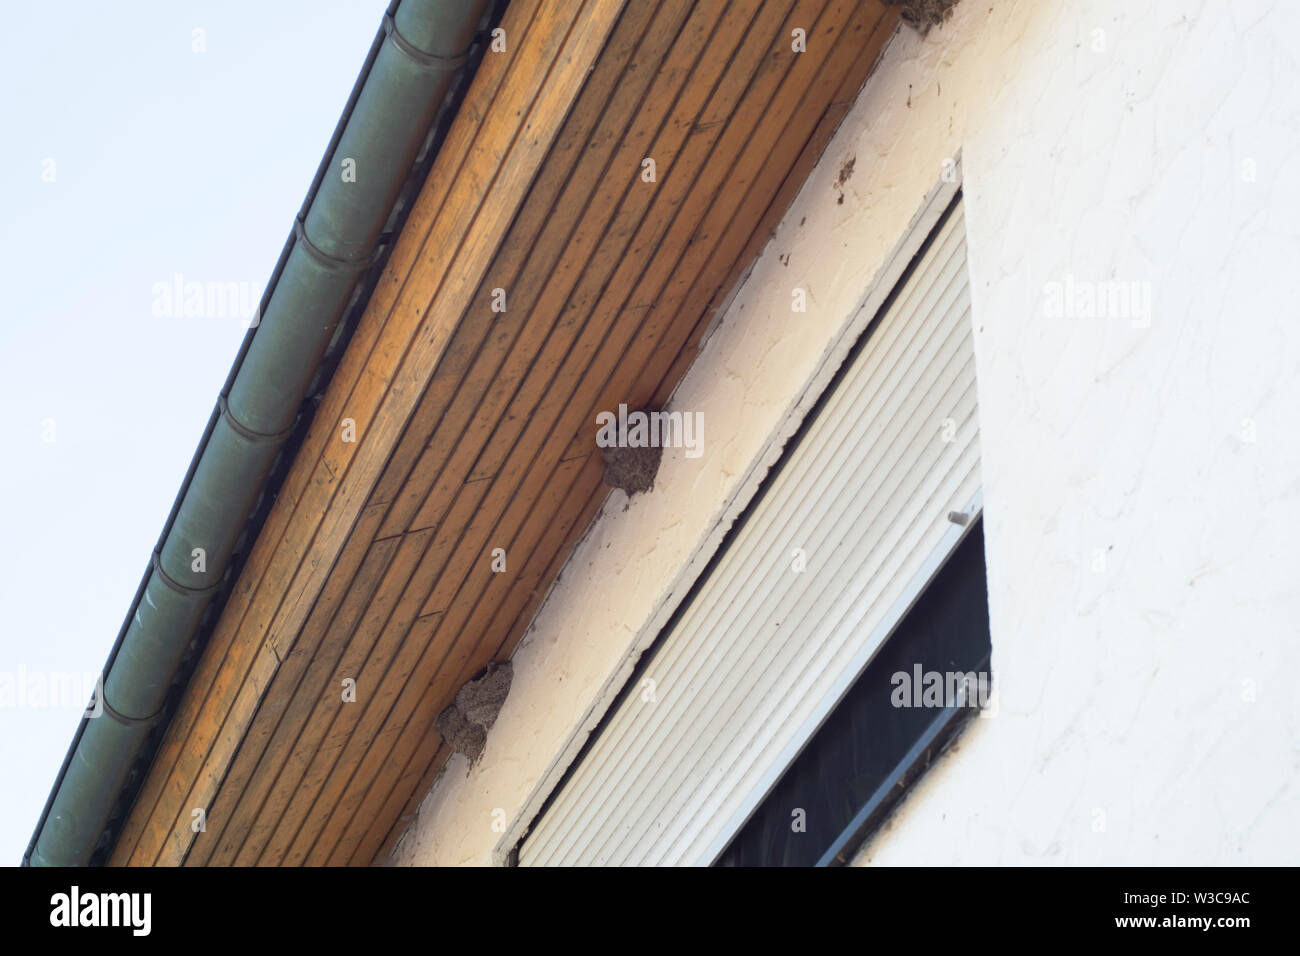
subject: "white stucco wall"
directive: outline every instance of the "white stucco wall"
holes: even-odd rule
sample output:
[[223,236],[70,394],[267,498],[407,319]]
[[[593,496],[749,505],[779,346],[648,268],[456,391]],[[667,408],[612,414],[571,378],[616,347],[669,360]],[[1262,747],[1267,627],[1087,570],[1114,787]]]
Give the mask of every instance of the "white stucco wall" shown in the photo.
[[[576,729],[590,725],[622,678],[632,647],[653,635],[754,484],[799,414],[798,397],[830,369],[859,305],[889,283],[883,268],[951,157],[962,155],[981,414],[986,543],[998,715],[978,721],[859,858],[859,863],[1262,863],[1300,860],[1300,720],[1289,676],[1300,668],[1300,559],[1300,442],[1291,425],[1300,405],[1300,229],[1300,182],[1290,169],[1300,147],[1300,87],[1293,38],[1300,35],[1300,3],[1226,0],[1132,3],[1127,0],[963,0],[950,23],[925,38],[901,31],[674,398],[673,407],[705,413],[705,455],[693,461],[669,449],[653,494],[625,503],[617,492],[576,553],[515,657],[515,684],[476,767],[454,758],[393,855],[406,864],[489,863],[556,778]],[[1137,296],[1127,314],[1052,316],[1050,291],[1119,281]],[[847,158],[856,159],[840,205],[833,180]],[[808,289],[809,312],[791,316],[792,287]]]

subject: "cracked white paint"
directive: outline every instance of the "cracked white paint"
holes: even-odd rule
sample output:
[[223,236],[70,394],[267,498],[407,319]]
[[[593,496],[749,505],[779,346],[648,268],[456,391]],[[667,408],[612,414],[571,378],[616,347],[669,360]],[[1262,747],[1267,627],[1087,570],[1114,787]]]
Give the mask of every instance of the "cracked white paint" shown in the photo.
[[[673,399],[673,408],[704,412],[709,436],[701,459],[666,450],[654,493],[625,502],[617,492],[575,553],[515,657],[515,684],[475,768],[452,761],[393,855],[404,864],[490,863],[508,839],[492,821],[526,822],[574,743],[625,674],[630,653],[654,635],[774,453],[771,437],[794,427],[798,397],[836,362],[835,343],[950,157],[962,154],[979,387],[990,605],[999,714],[974,723],[956,751],[933,768],[859,863],[1285,863],[1300,856],[1300,721],[1290,675],[1300,670],[1300,443],[1293,424],[1300,407],[1300,177],[1300,87],[1291,38],[1300,35],[1300,3],[964,0],[949,23],[922,39],[907,30],[899,34]],[[1075,282],[1145,282],[1152,298],[1150,317],[1047,318],[1044,286],[1071,276]],[[808,313],[790,313],[792,287],[808,289]],[[837,204],[836,173],[850,156],[856,164]]]

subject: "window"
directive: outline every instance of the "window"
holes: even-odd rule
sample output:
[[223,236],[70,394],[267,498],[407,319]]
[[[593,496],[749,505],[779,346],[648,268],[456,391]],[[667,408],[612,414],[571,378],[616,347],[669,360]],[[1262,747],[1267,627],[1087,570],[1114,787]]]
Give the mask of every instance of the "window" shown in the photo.
[[991,647],[981,518],[973,528],[851,689],[718,860],[719,865],[772,865],[805,866],[846,863],[958,733],[991,691],[988,667]]
[[[879,688],[908,662],[945,674],[985,668],[989,644],[983,568],[977,407],[962,208],[958,193],[926,236],[915,237],[911,261],[745,512],[541,812],[517,853],[520,864],[604,864],[815,863],[841,854],[888,811],[880,786],[911,778],[920,757],[942,745],[968,707],[880,707]],[[803,842],[786,836],[794,810],[805,810]]]

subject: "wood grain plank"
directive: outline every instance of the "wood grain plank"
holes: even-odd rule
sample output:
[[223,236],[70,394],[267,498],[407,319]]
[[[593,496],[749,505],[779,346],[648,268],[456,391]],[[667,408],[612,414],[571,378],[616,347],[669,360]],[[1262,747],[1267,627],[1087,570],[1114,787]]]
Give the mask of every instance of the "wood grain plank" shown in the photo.
[[[792,165],[850,63],[857,47],[864,7],[848,0],[835,0],[809,36],[825,36],[834,43],[822,64],[808,54],[797,56],[770,104],[750,128],[738,123],[729,127],[727,136],[751,141],[757,147],[743,152],[725,179],[697,184],[701,192],[710,192],[707,209],[677,270],[659,290],[654,305],[634,334],[610,339],[599,365],[609,373],[593,411],[627,401],[634,407],[648,402],[687,332],[674,336],[672,330],[693,329],[701,312],[737,270],[737,259],[761,221],[767,202],[755,202],[753,196],[766,197],[774,194],[786,169]],[[568,443],[575,448],[578,440],[593,442],[594,426],[578,424]],[[658,359],[665,365],[647,378],[646,363]]]
[[[471,176],[454,178],[448,197],[384,326],[359,385],[387,379],[386,388],[363,394],[356,390],[344,407],[364,436],[358,443],[327,442],[319,463],[330,476],[326,488],[310,487],[296,506],[322,518],[314,529],[290,525],[285,540],[295,531],[312,545],[313,553],[296,568],[288,586],[273,589],[284,598],[266,632],[273,652],[287,654],[413,405],[488,258],[513,216],[517,202],[546,150],[568,102],[605,35],[608,21],[620,5],[614,0],[590,0],[573,18],[575,9],[545,2],[534,26],[538,42],[524,41],[512,60],[502,91],[517,108],[498,108],[489,116],[470,149],[470,159],[495,170],[486,193]],[[194,780],[187,803],[202,805],[210,794],[205,792],[220,775],[259,697],[241,687],[235,703],[222,717],[211,748],[190,746],[179,755],[177,776]],[[188,828],[179,818],[166,834],[161,860],[178,861],[189,843]],[[429,308],[429,290],[438,288],[441,308]],[[381,403],[373,415],[367,413],[374,402]]]
[[[792,71],[792,76],[787,78],[782,85],[786,90],[786,102],[797,102],[807,105],[806,89],[803,85],[811,74],[806,74],[802,77]],[[860,26],[852,21],[846,25],[836,19],[832,19],[827,29],[833,33],[839,31],[840,40],[838,46],[848,48],[853,41],[853,34],[859,31]],[[783,127],[781,116],[778,110],[776,120],[768,124],[769,128],[773,135],[777,135]],[[752,155],[772,155],[761,148],[766,142],[762,136],[755,136],[757,148],[752,151]],[[832,18],[837,18],[851,11],[851,5],[842,5],[831,11]],[[748,181],[745,175],[733,175],[732,180],[744,187]],[[455,683],[459,683],[468,674],[458,673]],[[468,670],[479,665],[477,657],[468,666]],[[479,633],[480,629],[472,626],[468,629],[470,633]],[[750,235],[750,231],[741,234],[741,242]],[[765,109],[764,116],[773,116],[773,111]],[[730,267],[731,260],[724,258],[725,267]],[[802,14],[798,11],[796,17]],[[758,207],[760,212],[764,207]],[[841,26],[845,28],[840,31]],[[802,148],[801,143],[798,148]]]
[[[421,803],[435,782],[450,753],[447,744],[440,742],[431,755],[427,747],[417,750],[384,805],[374,817],[371,827],[348,862],[352,866],[366,866],[377,860],[382,865],[411,821],[416,818]],[[417,774],[413,772],[421,759],[424,763]]]
[[[299,507],[309,482],[326,480],[318,460],[320,449],[335,436],[334,428],[353,385],[363,375],[374,377],[368,369],[370,353],[394,301],[423,245],[432,222],[453,182],[447,171],[459,169],[507,70],[507,59],[487,59],[474,78],[472,88],[439,153],[438,163],[418,197],[376,288],[328,388],[325,397],[200,662],[183,702],[173,717],[149,777],[122,831],[113,858],[116,862],[147,866],[155,863],[167,826],[162,823],[169,813],[175,818],[187,790],[187,770],[175,767],[180,756],[209,746],[213,716],[228,709],[257,651],[258,637],[244,620],[254,599],[275,596],[276,579],[266,577],[273,564],[291,567],[295,556],[286,556],[282,546],[287,527],[304,511]],[[510,6],[503,24],[521,36],[539,7],[538,0],[523,0]]]
[[[461,495],[449,495],[447,499],[455,502],[448,525],[455,529],[463,528],[465,524],[480,506],[479,496],[486,490],[487,485],[466,485]],[[459,536],[459,529],[440,537],[433,549],[439,554],[449,554]],[[274,858],[276,853],[280,852],[280,848],[275,840],[267,850],[269,858]],[[463,471],[467,471],[473,460],[472,456],[462,459],[463,469],[459,477],[463,477]],[[315,782],[315,776],[324,776],[328,771],[322,768],[307,781],[308,786]],[[292,817],[302,809],[296,805],[286,812]],[[528,316],[536,316],[538,308],[528,308],[525,302]],[[480,403],[478,412],[481,416],[484,412],[484,404]],[[428,614],[432,609],[426,606],[425,610]],[[540,272],[539,276],[543,276],[549,272]],[[497,390],[505,391],[498,385]]]
[[[490,311],[494,288],[509,290],[511,303],[529,302],[530,297],[519,286],[524,265],[538,247],[546,248],[551,234],[563,232],[565,221],[571,225],[591,180],[601,174],[589,139],[595,122],[608,120],[608,114],[623,116],[622,125],[636,109],[637,77],[651,67],[663,34],[672,35],[691,0],[667,0],[664,4],[638,3],[625,8],[593,73],[584,86],[501,250],[489,268],[472,308],[458,328],[403,436],[402,445],[385,470],[373,498],[390,504],[414,483],[427,487],[430,479],[420,476],[438,460],[428,446],[438,429],[451,398],[464,392],[463,377],[479,354],[503,354],[518,335],[527,313],[519,306],[502,313]],[[392,510],[380,532],[381,537],[400,534],[411,526],[400,505]],[[551,260],[539,272],[544,277],[555,264]],[[564,189],[565,202],[554,202]],[[597,135],[615,135],[608,128]],[[575,177],[575,159],[581,162]],[[616,86],[614,101],[607,100]]]
[[[602,484],[600,468],[593,470],[596,489],[587,496],[584,503],[582,486],[592,483],[592,476],[583,471],[567,499],[581,505],[547,567],[537,576],[538,586],[528,589],[527,602],[508,631],[506,639],[493,650],[491,643],[485,643],[486,659],[505,660],[510,658],[532,619],[576,544],[586,532],[610,490]],[[405,784],[399,780],[350,860],[350,865],[381,865],[411,820],[450,754],[445,747],[431,754],[429,744],[420,739],[408,765],[426,758],[430,761],[416,789],[409,793],[397,822],[387,820],[386,814]],[[362,806],[370,805],[374,793],[368,795]]]
[[[695,358],[715,319],[721,315],[736,287],[744,281],[758,256],[796,197],[868,78],[884,47],[896,30],[899,20],[898,7],[885,7],[876,0],[864,0],[863,6],[867,15],[862,22],[869,35],[859,47],[857,56],[792,168],[785,178],[733,269],[734,276],[719,288],[681,346],[666,371],[659,375],[648,404],[663,407]],[[588,436],[580,432],[573,440],[575,454],[587,446]],[[646,375],[652,380],[656,374],[654,370],[647,370]]]
[[[400,698],[394,715],[361,762],[362,772],[352,775],[366,781],[372,777],[365,769],[369,762],[381,773],[383,745],[398,732],[389,733],[388,728],[408,718],[417,707],[431,673],[446,664],[450,674],[461,670],[473,644],[463,639],[465,633],[458,619],[464,616],[459,607],[448,605],[465,580],[464,568],[453,576],[443,575],[425,609],[448,608],[440,629],[450,635],[452,643],[443,660],[439,660],[437,643],[427,651]],[[688,123],[669,124],[692,154],[693,164],[682,163],[680,168],[695,170],[709,155],[720,130],[718,124],[698,125],[694,117],[710,115],[710,106],[722,117],[730,113],[749,86],[755,70],[762,74],[763,63],[772,40],[775,24],[782,21],[783,12],[778,9],[772,23],[772,6],[761,8],[758,27],[747,33],[750,55],[734,74],[726,74],[709,97],[703,113],[695,112]],[[505,467],[493,482],[494,488],[504,487],[503,500],[530,503],[535,495],[526,484],[520,491],[520,481],[527,468],[534,488],[545,484],[547,474],[556,466],[562,443],[551,443],[551,447],[542,447],[555,419],[555,404],[550,408],[537,408],[533,421],[544,423],[533,431],[531,444],[516,444]],[[694,173],[677,177],[675,192],[662,183],[654,199],[662,213],[655,217],[643,217],[640,227],[627,240],[652,248],[654,235],[662,236],[671,222],[678,221],[681,202],[695,180]],[[601,340],[600,326],[587,330],[586,349],[570,348],[561,368],[566,386],[558,390],[560,395],[569,394],[582,375],[586,358]],[[492,518],[492,509],[480,509],[457,554],[479,554],[496,522]],[[337,804],[333,818],[348,812],[358,798],[349,777],[343,787],[345,795]],[[515,526],[526,517],[529,505],[524,503],[511,513]],[[495,529],[496,540],[509,540],[514,528],[501,525]],[[621,256],[615,262],[616,275],[638,259]],[[606,284],[604,289],[621,288],[623,297],[629,293],[630,281],[620,284],[615,280]],[[325,862],[318,847],[307,858],[308,862]],[[336,801],[329,791],[324,806]],[[365,745],[360,738],[352,747],[358,750]],[[717,62],[705,54],[700,63]],[[473,604],[472,592],[468,602],[458,600],[458,605]],[[727,36],[726,31],[717,30],[714,37]],[[687,215],[687,232],[694,215]],[[784,63],[771,69],[786,70]],[[661,268],[671,270],[671,260]],[[547,363],[538,362],[538,368],[545,369]],[[629,270],[633,279],[638,269]]]
[[[636,17],[624,19],[628,20],[626,33],[628,33],[630,40],[632,44],[636,43],[637,36],[649,20],[649,14],[653,12],[653,8],[638,8],[638,12]],[[294,746],[295,757],[304,752],[306,757],[311,757],[312,752],[313,740],[297,740]],[[564,178],[558,174],[563,172],[562,165],[564,158],[553,150],[550,156],[555,157],[555,165],[558,170],[555,176],[551,178],[557,180]],[[368,654],[369,661],[376,661],[376,659],[385,659],[377,650]],[[619,74],[619,70],[611,70],[611,72],[607,72],[608,81],[615,82]],[[595,108],[590,112],[599,113],[599,107],[604,104],[598,102],[593,104]],[[544,173],[539,179],[539,183],[542,183],[542,190],[545,194],[545,184],[541,180],[546,178]],[[611,46],[616,46],[617,36],[611,39]],[[575,142],[575,149],[579,143],[570,136],[571,142]],[[541,216],[533,216],[534,220],[541,219]],[[547,208],[542,208],[540,213],[545,213]],[[486,281],[493,281],[490,276]],[[548,202],[542,206],[549,206]],[[527,205],[529,204],[525,204],[525,213]],[[536,188],[533,193],[536,194]],[[520,216],[524,216],[523,212]],[[407,574],[410,574],[408,569]],[[387,651],[387,648],[382,649]],[[261,829],[261,824],[258,828]]]
[[[525,597],[540,586],[540,577],[583,510],[586,496],[572,494],[573,488],[598,480],[604,468],[598,455],[566,462],[557,467],[554,491],[533,510],[528,523],[508,550],[522,566],[513,575],[493,573],[485,567],[475,571],[482,597],[461,629],[461,633],[476,633],[472,613],[499,605],[514,593]],[[438,699],[427,685],[422,692],[420,709],[402,728],[423,727],[419,734],[399,734],[381,765],[375,757],[371,767],[383,767],[384,773],[371,775],[364,762],[345,798],[332,814],[340,820],[338,839],[318,842],[308,857],[309,862],[341,866],[350,860],[373,820],[371,814],[358,811],[363,805],[382,806],[391,798],[391,790],[397,785],[388,768],[409,763],[415,751],[432,733],[432,723],[439,711]],[[474,656],[463,665],[469,677],[492,661],[497,641],[478,641],[470,649]],[[333,842],[328,852],[323,843]]]
[[297,644],[275,675],[268,698],[288,701],[287,709],[273,711],[259,707],[227,773],[208,819],[216,824],[197,837],[186,858],[186,865],[229,862],[247,834],[249,823],[241,809],[259,806],[267,799],[278,777],[263,770],[280,754],[293,753],[301,727],[317,702],[329,706],[342,706],[341,682],[344,677],[357,678],[356,661],[345,656],[345,648],[373,639],[371,623],[377,610],[395,604],[399,591],[384,573],[395,551],[420,551],[427,536],[412,535],[401,539],[386,539],[373,542],[337,614],[325,614],[327,606],[319,601],[308,624],[327,617],[329,625],[320,644]]
[[[258,774],[279,773],[281,764],[286,758],[286,754],[292,754],[290,759],[305,755],[304,760],[310,758],[311,750],[317,741],[297,736],[297,714],[293,725],[282,728],[277,734],[272,757],[259,766]],[[550,153],[539,176],[540,187],[545,191],[545,180],[561,181],[572,163],[572,153],[580,148],[580,142],[571,134],[574,123],[570,122]],[[611,38],[611,48],[616,48],[619,41],[619,31],[629,36],[633,44],[650,19],[650,14],[654,12],[652,7],[638,7],[636,16],[623,18],[617,31]],[[442,374],[449,356],[454,356],[458,349],[457,340],[453,338],[453,343],[444,355],[432,382],[426,392],[417,416],[427,410],[429,396],[437,391],[441,381],[443,393],[453,390],[458,380]],[[262,723],[274,720],[283,707],[277,708],[275,700],[268,700],[255,718],[250,737],[258,736]],[[546,209],[530,210],[527,205],[519,215],[511,235],[518,231],[522,222],[526,230],[530,219],[535,222],[540,222],[546,213]],[[423,437],[418,434],[412,435],[412,428],[417,424],[414,416],[402,438],[401,445],[412,445],[423,442]],[[377,487],[368,508],[382,509],[384,493],[382,479],[379,487]],[[244,789],[244,779],[236,775],[241,768],[235,766],[227,779],[235,784],[237,789]],[[224,846],[213,859],[217,862],[228,862],[228,857],[233,855],[232,847]],[[304,691],[319,707],[323,701],[322,695],[306,687]],[[483,313],[496,318],[487,308],[487,290],[483,290],[480,305]],[[283,770],[284,779],[294,780],[293,774],[302,768],[290,766]],[[264,790],[265,785],[256,780],[249,786],[255,793]],[[247,834],[251,828],[251,822],[244,821],[237,832]],[[355,546],[358,535],[354,533],[345,549],[345,554]],[[330,580],[330,587],[336,586],[340,576],[337,568]],[[598,115],[604,102],[596,102],[590,112]],[[264,824],[253,834],[255,843],[258,835],[263,835],[266,828]],[[468,320],[463,321],[457,331],[458,338],[462,330],[471,325]],[[257,811],[247,809],[249,805],[245,800],[241,812],[252,813]],[[319,715],[312,713],[308,718],[308,723],[314,723]],[[610,83],[617,79],[617,73],[609,72]],[[371,649],[367,646],[360,651],[364,655],[369,655]],[[407,574],[414,568],[414,562],[409,560]],[[498,256],[498,260],[510,249],[508,241],[505,250]],[[394,463],[390,460],[386,473],[392,470]],[[584,90],[584,97],[590,88],[589,84]],[[490,275],[487,281],[493,281],[495,275]],[[329,652],[335,656],[334,648],[330,647]],[[200,856],[196,860],[203,863],[204,858]],[[323,700],[333,700],[331,694]],[[345,587],[348,581],[344,578]]]
[[[294,499],[277,504],[218,625],[221,656],[196,670],[197,700],[187,697],[143,792],[113,859],[201,864],[364,864],[385,857],[449,756],[432,721],[460,685],[489,660],[511,655],[576,545],[607,498],[593,439],[595,410],[664,400],[687,369],[710,322],[769,238],[878,56],[897,19],[875,0],[806,0],[722,5],[665,0],[662,6],[593,0],[580,12],[602,32],[594,48],[568,26],[554,3],[511,4],[529,40],[566,77],[567,95],[551,98],[553,81],[518,75],[518,60],[479,74],[454,129],[458,160],[435,190],[431,176],[331,387],[290,474]],[[189,804],[210,797],[209,833],[187,836]],[[355,418],[363,437],[354,447],[335,441],[340,418]],[[336,692],[342,674],[357,674],[358,703],[343,705]],[[809,54],[789,54],[789,29],[809,25]],[[636,179],[643,155],[660,164],[657,185]],[[489,312],[490,291],[499,285],[510,295],[507,314]],[[508,573],[491,573],[490,548],[506,548]],[[566,49],[587,58],[581,77],[567,75]],[[505,102],[521,104],[514,118],[498,115]],[[537,122],[550,128],[533,142]]]
[[[505,418],[508,426],[518,422],[521,408],[526,411],[542,401],[544,385],[533,383],[530,391],[520,398],[520,383],[537,367],[545,368],[557,361],[586,317],[581,301],[571,297],[581,276],[597,285],[617,254],[613,237],[636,221],[642,208],[626,200],[633,187],[626,170],[638,168],[649,140],[655,135],[678,100],[702,49],[717,26],[721,8],[711,3],[696,6],[668,58],[656,72],[649,88],[639,85],[630,89],[640,107],[630,111],[636,121],[628,128],[624,117],[614,113],[558,204],[557,228],[538,240],[537,252],[512,295],[529,320],[503,363],[495,354],[480,360],[430,449],[433,460],[443,464],[430,485],[413,480],[403,508],[390,518],[389,527],[425,528],[438,525],[460,484],[489,477],[478,462],[485,446],[500,439],[500,421]],[[667,42],[677,21],[665,17],[662,39]],[[581,210],[576,226],[563,211]],[[693,108],[689,103],[678,111],[689,116]],[[738,18],[749,8],[736,8]]]
[[[379,534],[398,534],[413,527],[411,519],[446,462],[450,448],[489,392],[509,392],[511,379],[500,367],[522,333],[534,324],[537,295],[560,266],[559,257],[589,203],[593,183],[605,178],[613,147],[639,112],[648,84],[692,4],[687,0],[668,0],[661,5],[640,2],[627,8],[571,114],[500,253],[492,264],[477,297],[478,308],[467,316],[467,337],[475,347],[465,349],[466,362],[443,362],[435,373],[434,384],[454,377],[454,387],[441,389],[434,402],[423,408],[424,446],[412,472],[396,484],[390,497],[396,500]],[[491,313],[490,300],[496,287],[508,292],[506,313]]]
[[[750,237],[747,248],[739,253],[733,263],[721,256],[719,262],[724,273],[729,272],[734,275],[752,255],[751,250],[756,251],[766,240],[766,232],[788,205],[795,191],[788,184],[795,181],[792,177],[797,176],[800,183],[804,174],[797,168],[802,165],[809,169],[823,148],[842,112],[827,121],[833,102],[826,105],[826,111],[820,119],[813,119],[817,127],[810,131],[794,123],[787,117],[786,122],[784,155],[772,157],[777,161],[771,165],[780,170],[787,155],[797,153],[798,157],[775,183],[776,197],[765,207],[758,207],[762,213],[756,225],[752,225],[742,234]],[[882,12],[873,4],[868,17],[855,17],[838,34],[835,47],[839,53],[832,66],[822,77],[823,82],[811,98],[818,103],[829,88],[828,83],[833,83],[839,66],[846,58],[846,51],[852,52],[855,42],[858,46],[856,65],[861,69],[854,75],[851,63],[849,75],[840,81],[840,85],[831,95],[843,95],[846,83],[856,92],[865,76],[865,71],[875,59],[885,38],[892,29],[892,22],[882,28]],[[750,193],[757,196],[771,195],[774,186],[769,175],[767,182],[756,182]],[[605,496],[603,490],[593,489],[588,507],[593,513]],[[855,35],[867,29],[873,42],[863,46]],[[483,629],[488,633],[499,633],[503,626],[495,620]],[[523,625],[516,627],[513,623],[510,629],[513,633],[522,634]],[[738,217],[733,210],[729,223],[734,226]],[[514,608],[503,605],[497,613],[508,612]],[[710,276],[703,281],[716,283],[723,282]],[[812,105],[805,94],[802,103],[805,107]],[[661,350],[658,355],[672,355],[671,350]],[[468,666],[477,668],[479,657]],[[330,862],[340,862],[337,852]],[[693,329],[697,324],[692,320],[687,327]],[[471,626],[469,630],[476,633],[479,629]],[[548,567],[548,573],[558,573],[558,568],[553,572]],[[457,683],[466,675],[458,675]],[[661,379],[651,380],[660,385]],[[346,837],[342,848],[346,851]],[[533,603],[541,600],[537,595]],[[391,793],[387,801],[393,800]],[[876,33],[869,33],[874,27]],[[802,139],[806,134],[810,139]],[[420,754],[413,754],[414,759]]]
[[[363,713],[355,731],[346,733],[344,747],[349,752],[365,753],[361,762],[345,759],[331,763],[332,768],[314,802],[314,811],[305,815],[283,862],[289,865],[323,865],[338,839],[331,827],[341,827],[351,816],[365,781],[382,774],[386,777],[393,767],[404,763],[405,757],[390,758],[392,745],[407,723],[391,720],[393,707],[401,707],[405,713],[422,702],[427,719],[423,727],[430,728],[439,708],[434,701],[422,695],[411,677],[414,668],[432,642],[404,641],[390,666],[370,707]],[[549,521],[582,462],[576,460],[557,476],[555,495],[551,499],[538,502],[534,530],[538,533]],[[458,608],[452,608],[438,621],[438,629],[460,630],[465,614]],[[490,556],[484,553],[472,572],[479,578],[491,578]],[[318,844],[317,838],[322,831],[328,833],[327,839]],[[517,550],[527,553],[527,545]]]

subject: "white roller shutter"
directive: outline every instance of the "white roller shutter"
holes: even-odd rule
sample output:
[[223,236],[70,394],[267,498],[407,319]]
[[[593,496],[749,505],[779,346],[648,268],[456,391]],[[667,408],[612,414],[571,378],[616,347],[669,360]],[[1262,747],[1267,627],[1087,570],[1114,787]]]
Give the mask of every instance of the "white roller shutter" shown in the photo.
[[[617,704],[608,722],[520,848],[521,865],[611,864],[618,865],[707,864],[719,852],[885,637],[957,536],[947,514],[967,508],[979,493],[979,450],[975,379],[962,209],[958,203],[805,434],[697,593],[675,621],[641,678],[655,681],[653,702],[640,685]],[[795,548],[806,553],[806,572],[792,571]]]

